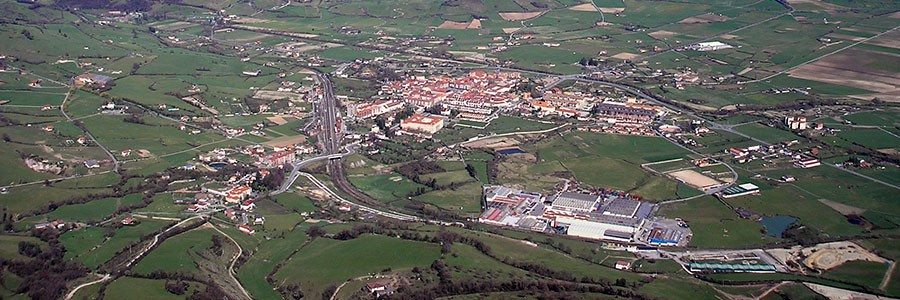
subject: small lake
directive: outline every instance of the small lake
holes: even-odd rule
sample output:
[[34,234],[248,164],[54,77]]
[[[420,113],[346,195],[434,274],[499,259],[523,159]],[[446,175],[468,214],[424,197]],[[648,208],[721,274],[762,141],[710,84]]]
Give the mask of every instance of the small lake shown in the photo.
[[215,163],[210,163],[207,165],[214,169],[219,170],[223,168],[228,164],[224,162],[213,162]]
[[783,233],[793,224],[799,220],[798,218],[790,216],[779,215],[775,216],[765,216],[758,222],[766,228],[766,235],[774,237],[782,237]]
[[525,151],[519,148],[510,148],[512,149],[508,149],[498,150],[497,153],[504,156],[508,155],[525,153]]

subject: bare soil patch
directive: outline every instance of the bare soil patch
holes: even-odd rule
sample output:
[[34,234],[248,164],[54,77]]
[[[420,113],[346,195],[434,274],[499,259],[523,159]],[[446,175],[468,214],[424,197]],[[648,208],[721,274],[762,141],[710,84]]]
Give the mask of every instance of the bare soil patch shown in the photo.
[[477,29],[481,27],[480,20],[474,19],[469,22],[459,22],[446,20],[436,28],[441,29],[453,29],[457,30],[468,29]]
[[568,9],[576,11],[586,11],[590,12],[592,11],[596,12],[597,10],[593,5],[589,3],[584,3],[586,4],[581,4],[569,7]]
[[468,25],[466,28],[469,29],[480,29],[481,27],[481,21],[478,19],[473,19]]
[[730,20],[730,18],[720,15],[709,13],[696,16],[687,18],[680,21],[677,23],[684,24],[704,24],[711,23],[724,22]]
[[669,31],[662,30],[649,33],[648,36],[652,37],[656,39],[661,39],[671,37],[676,35],[679,33]]
[[470,143],[466,143],[465,146],[472,148],[486,148],[491,149],[506,148],[514,146],[519,144],[520,142],[514,138],[504,137],[500,137],[502,138],[487,139],[475,141]]
[[846,7],[822,1],[823,0],[787,0],[788,3],[793,5],[800,4],[811,4],[819,7],[823,10],[829,12],[833,12],[837,10],[842,10],[846,9]]
[[862,215],[865,211],[865,209],[860,208],[840,203],[831,200],[825,199],[818,199],[819,202],[826,205],[845,216],[850,215]]
[[605,13],[609,13],[616,14],[621,13],[625,11],[625,8],[613,7],[602,7],[598,8],[600,12]]
[[303,101],[303,95],[291,92],[268,91],[266,90],[258,90],[253,96],[253,98],[270,101],[283,100],[287,100],[295,102]]
[[845,40],[857,42],[858,41],[864,40],[866,38],[861,37],[843,34],[837,33],[830,33],[826,35],[826,37],[834,39]]
[[823,270],[829,270],[839,266],[846,262],[859,260],[883,263],[888,261],[879,256],[852,242],[844,241],[842,242],[836,242],[821,244],[811,247],[802,249],[802,254],[806,257],[803,261],[804,265],[812,269]]
[[900,31],[894,31],[881,36],[870,40],[864,43],[896,49],[900,49]]
[[535,18],[545,13],[547,11],[538,11],[536,12],[502,12],[498,13],[503,20],[510,21],[520,21]]
[[721,182],[715,179],[711,178],[696,171],[688,169],[690,170],[684,170],[668,173],[668,175],[672,176],[681,181],[693,187],[702,189],[714,186],[721,184]]
[[623,60],[633,60],[639,57],[640,57],[640,55],[632,53],[623,52],[612,56],[610,57]]
[[275,138],[269,141],[265,142],[265,144],[274,147],[283,147],[301,143],[303,143],[307,140],[307,136],[298,135],[296,136],[287,136],[283,137]]
[[792,77],[853,87],[880,93],[892,94],[900,91],[900,74],[890,72],[873,68],[868,66],[885,64],[890,65],[900,64],[900,58],[896,55],[874,51],[859,49],[852,49],[839,54],[833,55],[790,71],[787,73]]
[[268,117],[267,120],[277,125],[283,125],[288,123],[287,117],[288,118],[294,118],[288,115],[275,115],[277,116]]

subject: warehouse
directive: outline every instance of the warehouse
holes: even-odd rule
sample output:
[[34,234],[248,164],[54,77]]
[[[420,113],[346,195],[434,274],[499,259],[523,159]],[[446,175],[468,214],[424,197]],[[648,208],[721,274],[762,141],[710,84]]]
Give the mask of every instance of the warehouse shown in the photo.
[[746,195],[757,194],[759,193],[759,187],[751,183],[747,183],[739,185],[730,187],[726,189],[719,193],[720,197],[726,199],[733,198]]

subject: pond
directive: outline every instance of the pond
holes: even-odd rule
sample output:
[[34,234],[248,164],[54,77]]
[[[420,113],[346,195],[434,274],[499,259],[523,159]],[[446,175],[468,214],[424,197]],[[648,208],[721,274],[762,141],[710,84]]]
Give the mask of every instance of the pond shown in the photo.
[[508,149],[499,150],[496,152],[503,156],[508,155],[525,153],[525,151],[519,148],[512,148]]
[[212,162],[214,163],[209,163],[208,166],[214,169],[219,170],[223,168],[228,164],[224,162]]
[[766,235],[774,237],[782,237],[783,233],[793,224],[799,220],[798,218],[791,216],[778,215],[774,216],[763,216],[759,223],[766,228]]

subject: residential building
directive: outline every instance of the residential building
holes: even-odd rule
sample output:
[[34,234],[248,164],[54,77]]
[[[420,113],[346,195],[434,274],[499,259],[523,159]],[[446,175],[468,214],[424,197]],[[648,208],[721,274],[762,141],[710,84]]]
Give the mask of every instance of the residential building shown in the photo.
[[373,102],[348,104],[347,107],[348,114],[351,118],[360,119],[368,119],[383,114],[403,108],[403,102],[395,100],[377,100]]
[[424,134],[430,137],[444,127],[444,119],[440,117],[432,115],[415,114],[410,117],[402,121],[400,125],[401,129],[410,133],[417,134]]

